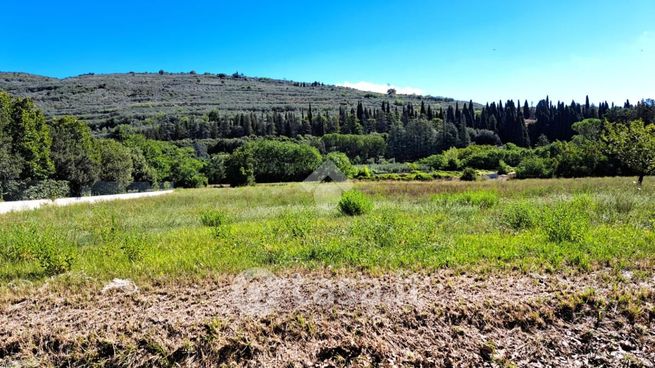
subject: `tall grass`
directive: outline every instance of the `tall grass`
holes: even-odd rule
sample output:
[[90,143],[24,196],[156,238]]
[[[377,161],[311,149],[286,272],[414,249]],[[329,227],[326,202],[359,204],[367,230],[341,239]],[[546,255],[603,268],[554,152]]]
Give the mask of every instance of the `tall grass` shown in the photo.
[[582,271],[596,267],[632,267],[652,264],[655,257],[655,187],[647,186],[637,193],[629,179],[545,180],[497,182],[356,183],[354,188],[374,203],[369,212],[353,217],[340,215],[337,204],[315,206],[312,193],[295,184],[217,189],[178,190],[170,196],[95,204],[84,204],[58,208],[52,207],[0,216],[0,286],[20,279],[43,280],[54,275],[81,274],[100,281],[116,277],[149,280],[164,278],[202,277],[213,273],[238,272],[253,267],[271,267],[277,269],[304,269],[334,267],[379,270],[399,269],[472,268],[540,270],[576,269]]

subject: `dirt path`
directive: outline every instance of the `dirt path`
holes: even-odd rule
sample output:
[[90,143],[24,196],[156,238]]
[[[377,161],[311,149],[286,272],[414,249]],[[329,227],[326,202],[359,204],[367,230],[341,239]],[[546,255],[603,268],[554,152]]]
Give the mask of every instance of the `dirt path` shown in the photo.
[[173,193],[173,190],[164,190],[160,191],[134,193],[130,193],[110,195],[105,195],[82,197],[60,198],[52,200],[47,199],[39,200],[12,201],[6,202],[0,202],[0,214],[37,209],[44,206],[65,206],[84,203],[95,203],[118,200],[126,200],[158,196]]
[[189,366],[217,366],[221,364],[256,367],[331,366],[519,366],[523,367],[652,366],[655,361],[655,277],[627,273],[618,275],[600,271],[581,276],[535,275],[454,275],[447,271],[425,275],[412,273],[375,276],[360,274],[335,275],[327,273],[293,274],[277,277],[264,271],[253,270],[235,277],[221,277],[195,284],[150,286],[136,291],[121,289],[107,291],[91,290],[86,294],[61,295],[42,288],[29,297],[5,301],[0,307],[0,366],[24,365]]

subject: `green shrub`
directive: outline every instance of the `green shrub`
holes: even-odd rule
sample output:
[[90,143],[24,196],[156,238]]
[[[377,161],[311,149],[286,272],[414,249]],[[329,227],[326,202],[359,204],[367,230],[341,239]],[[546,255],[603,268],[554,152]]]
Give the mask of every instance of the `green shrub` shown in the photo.
[[366,166],[362,166],[364,167],[360,167],[355,175],[355,178],[362,179],[367,179],[372,177],[372,175],[370,169]]
[[446,159],[443,155],[439,154],[435,154],[422,159],[417,162],[420,164],[425,165],[429,167],[430,169],[434,170],[438,170],[445,169],[447,165],[447,163]]
[[203,169],[203,172],[207,178],[209,184],[219,184],[224,183],[226,178],[225,165],[225,161],[228,159],[229,155],[225,154],[215,154],[212,155]]
[[500,217],[501,224],[505,227],[515,231],[517,231],[534,228],[538,222],[538,213],[533,205],[524,201],[510,204],[503,208]]
[[68,196],[70,191],[69,184],[67,181],[53,180],[43,180],[33,184],[23,191],[20,196],[22,200],[51,199],[66,197]]
[[353,162],[358,163],[384,156],[387,150],[387,144],[384,135],[375,133],[371,134],[358,135],[352,134],[332,134],[326,134],[321,138],[321,142],[327,152],[331,152],[336,151],[345,153]]
[[205,212],[201,216],[201,222],[204,226],[211,227],[219,227],[225,224],[227,219],[226,215],[222,212],[218,210],[210,210]]
[[459,170],[461,167],[461,161],[459,157],[459,152],[457,148],[450,148],[442,153],[444,157],[445,163],[444,169],[449,170]]
[[211,210],[204,212],[201,216],[201,222],[204,226],[212,228],[216,236],[220,236],[222,233],[225,225],[227,224],[228,220],[227,216],[222,212],[218,210]]
[[463,170],[461,177],[460,175],[460,180],[467,181],[475,181],[477,178],[477,173],[475,169],[468,167]]
[[373,207],[373,202],[368,196],[361,192],[355,190],[351,190],[343,193],[340,200],[338,204],[338,208],[340,212],[344,215],[353,216],[365,214],[371,211]]
[[71,270],[74,259],[73,253],[62,249],[56,249],[44,246],[44,247],[39,248],[36,255],[39,263],[46,275],[53,276],[67,272]]
[[528,178],[548,178],[553,176],[554,166],[552,160],[538,157],[532,157],[524,159],[517,167],[516,170],[516,174],[517,178],[523,179]]
[[421,181],[428,181],[433,179],[433,176],[430,174],[420,171],[419,171],[414,174],[414,180]]
[[44,230],[34,246],[34,252],[37,260],[46,275],[52,276],[64,273],[70,271],[72,267],[75,258],[74,249],[67,241],[50,230]]
[[511,172],[511,167],[508,165],[502,160],[499,163],[497,170],[497,173],[500,175],[505,175]]
[[558,203],[546,209],[543,216],[542,223],[542,227],[549,240],[553,242],[579,242],[583,239],[589,227],[590,220],[588,211],[592,207],[592,203],[588,197],[580,196],[571,201]]
[[267,139],[262,139],[248,142],[244,148],[250,152],[252,156],[255,181],[259,183],[278,182],[301,181],[305,179],[321,165],[323,159],[318,150],[310,145],[286,141],[279,141]]
[[356,169],[352,165],[347,155],[343,153],[339,152],[331,152],[325,156],[325,159],[332,161],[341,172],[347,177],[352,177],[356,173]]
[[33,259],[34,253],[34,246],[36,242],[37,232],[36,228],[30,228],[23,226],[15,226],[6,231],[0,233],[0,259],[13,263],[17,263]]
[[52,276],[68,272],[72,267],[75,257],[75,249],[64,237],[48,226],[25,225],[20,225],[7,232],[0,233],[0,259],[9,262],[14,263],[29,262],[36,261],[47,276]]

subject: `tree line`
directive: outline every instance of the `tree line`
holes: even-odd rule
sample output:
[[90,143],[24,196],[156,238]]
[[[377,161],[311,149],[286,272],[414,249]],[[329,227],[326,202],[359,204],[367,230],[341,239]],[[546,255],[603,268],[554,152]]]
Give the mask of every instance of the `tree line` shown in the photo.
[[201,186],[207,183],[206,177],[201,174],[203,163],[191,148],[181,148],[169,142],[153,141],[132,132],[125,126],[116,133],[117,139],[104,139],[94,137],[89,127],[79,119],[70,116],[62,117],[48,121],[42,111],[27,98],[16,98],[0,91],[0,198],[7,200],[59,197],[70,195],[119,193],[130,189],[139,190],[166,182],[173,182],[180,186]]
[[[467,166],[483,169],[506,171],[505,165],[513,167],[524,177],[573,176],[632,174],[649,175],[655,167],[643,152],[651,144],[655,105],[651,99],[621,106],[581,104],[552,104],[547,98],[533,107],[511,101],[488,104],[476,110],[472,102],[436,109],[424,103],[419,106],[382,104],[379,109],[365,109],[361,103],[349,111],[342,107],[335,116],[309,108],[300,114],[287,113],[221,115],[213,110],[203,119],[162,116],[158,122],[145,129],[124,125],[116,127],[108,137],[96,137],[83,121],[71,116],[48,119],[32,101],[0,92],[0,196],[6,200],[111,193],[165,186],[196,187],[217,183],[244,184],[259,182],[303,180],[330,155],[350,172],[350,162],[365,163],[424,160],[432,156],[432,169],[460,170],[464,168],[456,162],[470,162]],[[498,152],[520,152],[521,160],[461,160],[452,158],[454,152],[464,152],[477,147],[495,148],[488,154],[500,157]],[[474,162],[487,162],[483,168]]]
[[461,106],[457,103],[446,108],[435,108],[423,101],[418,107],[411,104],[391,104],[384,100],[377,109],[365,108],[361,102],[351,109],[340,106],[337,114],[331,114],[327,111],[317,111],[310,106],[299,113],[285,111],[238,113],[230,116],[213,110],[203,117],[163,115],[149,120],[139,130],[150,139],[173,141],[182,140],[258,137],[282,137],[297,138],[303,136],[320,137],[331,134],[359,135],[376,133],[388,136],[389,155],[399,160],[410,160],[453,147],[465,147],[471,144],[499,144],[512,143],[522,147],[534,147],[558,140],[570,140],[575,133],[572,126],[575,122],[590,118],[605,119],[624,122],[640,119],[647,123],[655,121],[652,100],[639,101],[635,106],[628,101],[622,106],[616,106],[603,102],[597,105],[591,105],[587,96],[584,105],[573,101],[569,104],[561,102],[554,103],[547,97],[531,107],[526,100],[522,103],[510,100],[490,103],[476,110],[472,101]]

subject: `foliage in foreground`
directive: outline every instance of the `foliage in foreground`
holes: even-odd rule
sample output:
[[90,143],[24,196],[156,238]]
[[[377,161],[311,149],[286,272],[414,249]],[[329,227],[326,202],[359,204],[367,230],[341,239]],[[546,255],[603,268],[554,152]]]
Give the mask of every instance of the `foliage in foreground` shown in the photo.
[[343,193],[340,200],[338,204],[338,208],[341,213],[348,216],[356,216],[365,214],[370,212],[373,207],[373,203],[371,199],[365,194],[359,191],[355,190],[351,190]]
[[[0,284],[22,279],[40,280],[50,275],[72,273],[105,280],[116,277],[149,280],[160,277],[194,277],[219,272],[238,272],[255,266],[277,269],[338,267],[370,270],[451,268],[516,269],[528,271],[585,270],[608,266],[619,268],[645,267],[655,261],[655,188],[647,182],[639,192],[628,178],[610,179],[559,179],[498,182],[402,182],[392,183],[364,182],[356,184],[356,190],[375,198],[375,206],[367,213],[357,216],[341,216],[337,206],[314,206],[314,195],[295,184],[222,189],[202,189],[176,192],[171,195],[132,201],[44,208],[34,211],[2,215],[0,223]],[[327,190],[338,188],[337,183],[320,184]],[[346,194],[358,198],[362,194]]]

